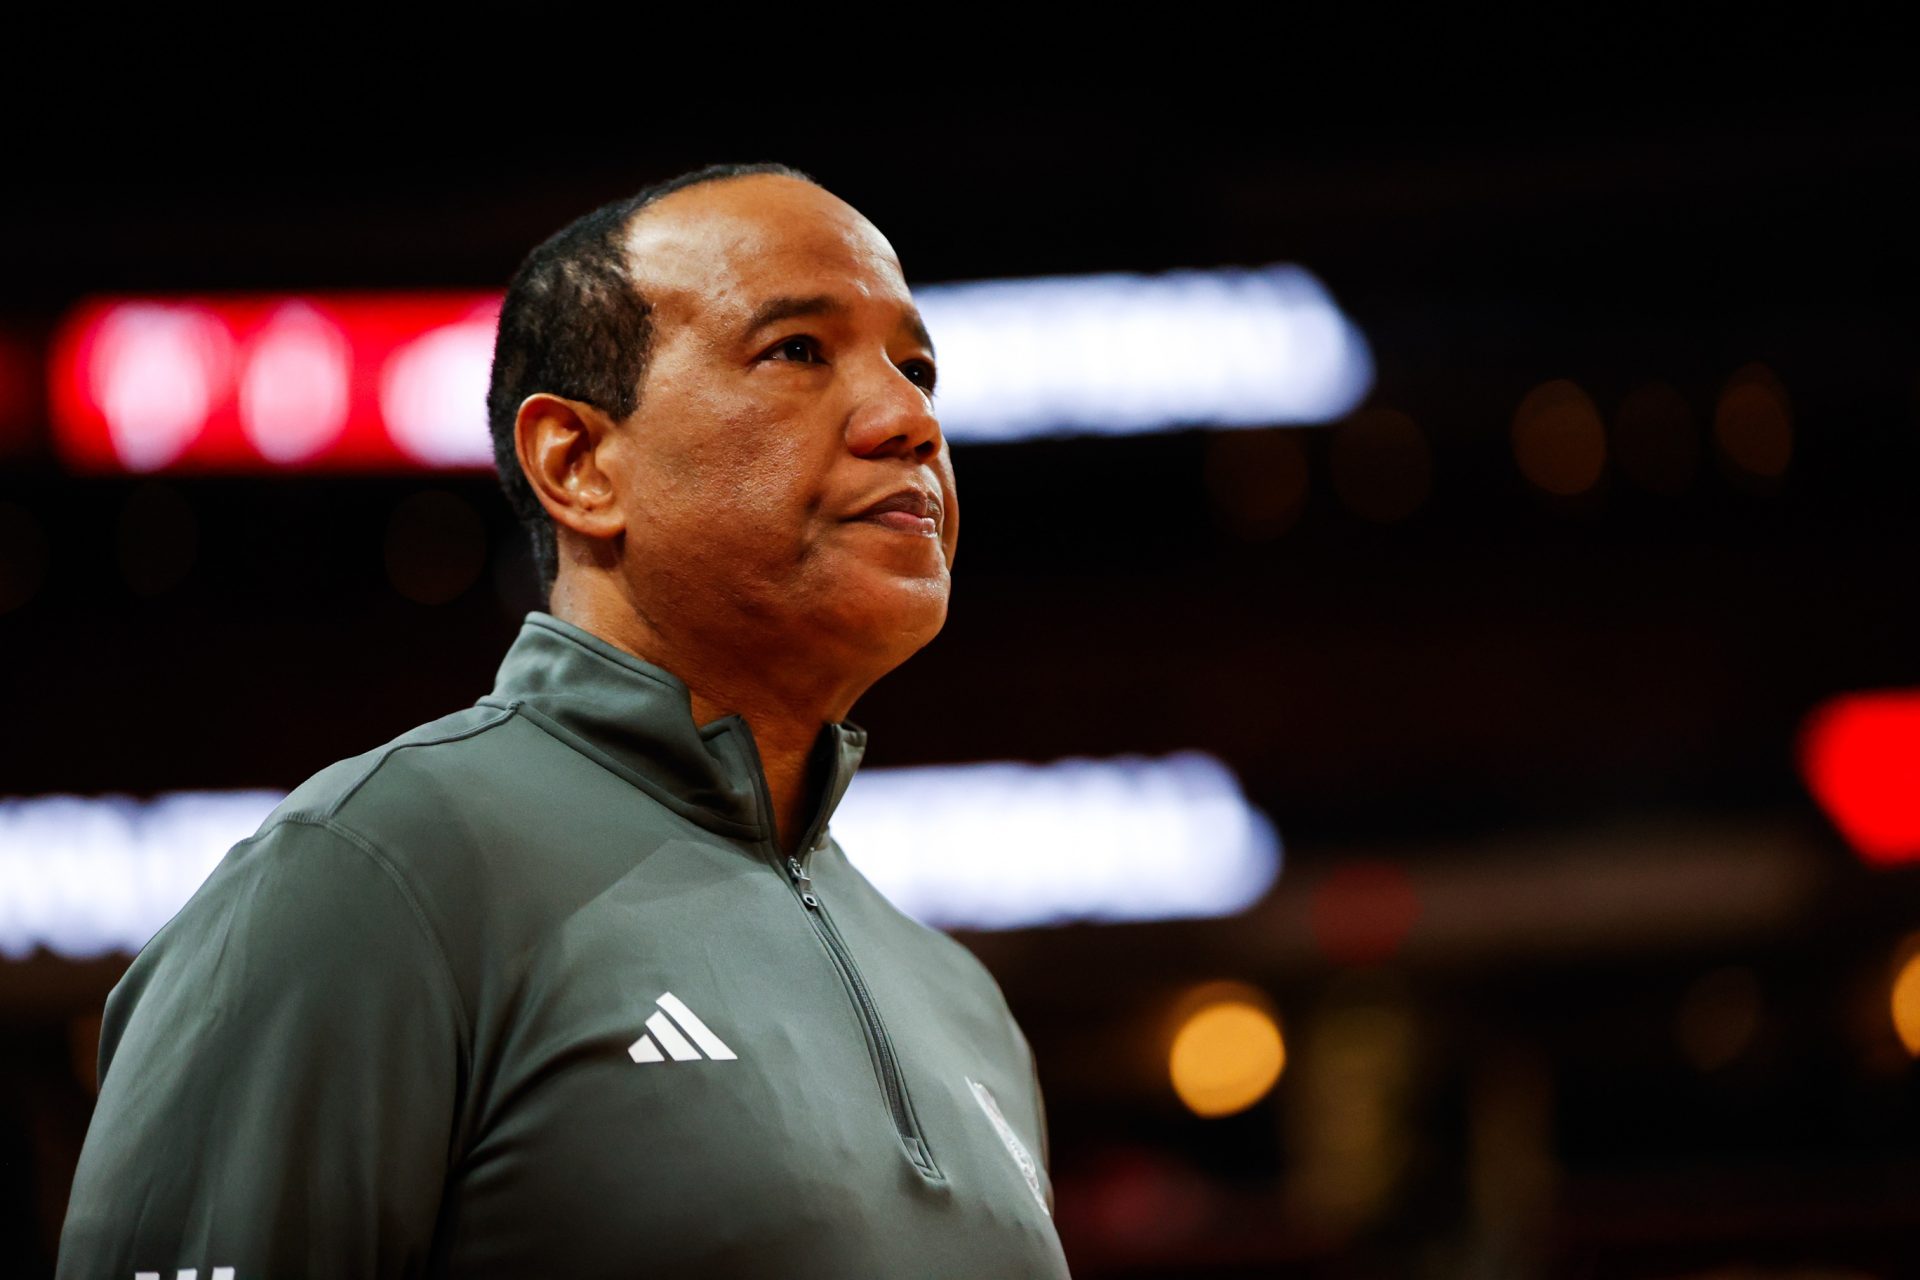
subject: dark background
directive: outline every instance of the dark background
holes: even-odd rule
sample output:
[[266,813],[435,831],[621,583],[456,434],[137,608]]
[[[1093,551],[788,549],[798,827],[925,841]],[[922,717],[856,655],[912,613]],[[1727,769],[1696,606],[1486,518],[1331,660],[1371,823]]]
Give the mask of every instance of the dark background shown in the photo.
[[[710,160],[778,159],[804,168],[867,213],[895,242],[913,282],[1298,261],[1316,273],[1373,344],[1378,383],[1360,415],[1336,426],[956,447],[969,515],[946,632],[857,706],[874,766],[1203,749],[1226,759],[1287,840],[1287,866],[1272,896],[1235,920],[970,934],[1035,1043],[1049,1106],[1059,1226],[1076,1274],[1088,1276],[1649,1276],[1920,1273],[1917,1081],[1885,1010],[1893,963],[1920,910],[1912,873],[1863,868],[1809,798],[1794,762],[1803,717],[1835,692],[1919,684],[1920,327],[1915,324],[1915,113],[1875,75],[1832,97],[1772,64],[1741,92],[1652,90],[1625,61],[1592,92],[1474,103],[1381,66],[1260,101],[1181,109],[1111,90],[1069,106],[1020,108],[877,81],[878,108],[715,109],[675,92],[648,96],[642,130],[606,108],[507,113],[483,93],[330,113],[208,88],[154,93],[101,130],[30,131],[0,217],[0,321],[15,378],[31,379],[58,314],[89,294],[501,286],[528,247],[589,206]],[[1,424],[0,501],[16,507],[0,623],[0,794],[279,787],[479,696],[532,598],[524,548],[490,476],[73,478],[59,469],[38,412]],[[79,965],[44,956],[0,968],[0,1239],[13,1273],[45,1274],[90,1104],[92,1017],[125,960]],[[1165,1085],[1166,1018],[1189,985],[1222,977],[1261,987],[1279,1010],[1290,1059],[1275,1093],[1236,1117],[1195,1119]],[[1563,378],[1592,397],[1615,451],[1598,486],[1572,499],[1540,492],[1516,466],[1510,426],[1530,390]],[[1791,410],[1792,462],[1773,480],[1730,465],[1710,430],[1725,387],[1760,364]],[[1628,398],[1656,380],[1675,392],[1692,457],[1655,493],[1625,467]],[[1425,454],[1377,451],[1385,412],[1412,420]],[[1417,918],[1402,938],[1380,914],[1410,890]],[[1086,517],[1060,520],[1061,493],[1080,495]],[[1686,1048],[1730,1025],[1719,1055]],[[1270,502],[1305,467],[1298,502]]]

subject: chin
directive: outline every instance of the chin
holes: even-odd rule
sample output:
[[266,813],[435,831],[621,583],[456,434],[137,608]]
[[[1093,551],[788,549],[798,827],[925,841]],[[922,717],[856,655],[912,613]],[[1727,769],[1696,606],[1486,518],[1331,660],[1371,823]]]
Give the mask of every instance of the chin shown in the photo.
[[945,624],[948,606],[948,583],[943,579],[917,581],[908,589],[885,593],[892,598],[866,598],[863,607],[844,611],[835,623],[835,629],[846,638],[857,638],[857,647],[866,654],[889,652],[898,663],[934,639]]

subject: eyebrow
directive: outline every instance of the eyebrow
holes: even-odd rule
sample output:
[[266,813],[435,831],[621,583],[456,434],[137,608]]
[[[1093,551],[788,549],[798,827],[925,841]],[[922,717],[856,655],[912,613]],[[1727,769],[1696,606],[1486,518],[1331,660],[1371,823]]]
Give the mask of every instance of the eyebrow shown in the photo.
[[[756,308],[743,330],[743,334],[750,335],[764,327],[785,320],[822,315],[843,316],[850,310],[846,303],[831,296],[822,294],[802,297],[784,296],[771,299]],[[932,353],[934,344],[917,310],[909,308],[902,320],[903,326],[914,339]]]

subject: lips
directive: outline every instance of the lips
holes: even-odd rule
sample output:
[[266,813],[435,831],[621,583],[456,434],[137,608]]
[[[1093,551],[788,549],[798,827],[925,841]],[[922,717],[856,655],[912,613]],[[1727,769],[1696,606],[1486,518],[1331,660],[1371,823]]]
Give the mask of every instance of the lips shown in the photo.
[[879,524],[916,533],[930,533],[938,530],[941,519],[941,502],[923,489],[909,486],[894,491],[852,517],[856,520],[873,520]]

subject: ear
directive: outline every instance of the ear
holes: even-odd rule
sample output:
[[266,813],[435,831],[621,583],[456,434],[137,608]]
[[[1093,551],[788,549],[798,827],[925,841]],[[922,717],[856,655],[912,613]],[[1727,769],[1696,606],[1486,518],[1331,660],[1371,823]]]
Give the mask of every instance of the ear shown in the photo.
[[589,404],[539,392],[528,397],[519,408],[515,424],[515,444],[519,462],[534,492],[554,522],[588,538],[608,539],[624,531],[624,517],[609,455],[619,447],[614,425],[604,412]]

